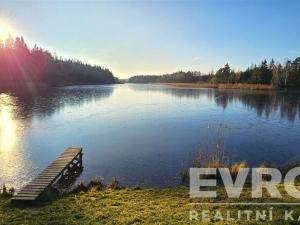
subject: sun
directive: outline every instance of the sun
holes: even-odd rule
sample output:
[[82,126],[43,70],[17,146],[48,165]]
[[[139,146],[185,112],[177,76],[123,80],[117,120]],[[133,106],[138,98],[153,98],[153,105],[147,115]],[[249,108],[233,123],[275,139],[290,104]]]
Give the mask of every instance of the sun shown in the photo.
[[1,39],[5,39],[9,34],[12,34],[12,30],[10,26],[8,26],[10,25],[4,22],[5,21],[0,21],[0,37]]

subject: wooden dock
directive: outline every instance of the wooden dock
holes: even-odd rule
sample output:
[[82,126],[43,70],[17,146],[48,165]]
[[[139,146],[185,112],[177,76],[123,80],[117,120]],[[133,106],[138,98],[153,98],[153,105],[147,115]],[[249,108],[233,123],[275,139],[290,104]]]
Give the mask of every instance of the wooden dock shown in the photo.
[[82,167],[82,148],[75,147],[71,147],[67,149],[54,161],[34,179],[28,184],[24,187],[16,194],[12,197],[12,201],[34,201],[46,190],[54,183],[63,177],[75,172],[78,167]]

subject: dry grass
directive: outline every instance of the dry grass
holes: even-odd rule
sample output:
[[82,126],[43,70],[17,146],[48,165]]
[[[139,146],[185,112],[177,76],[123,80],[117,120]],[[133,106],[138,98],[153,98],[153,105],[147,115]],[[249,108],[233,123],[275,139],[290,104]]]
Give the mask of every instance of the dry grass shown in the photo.
[[210,151],[204,150],[199,150],[195,155],[193,161],[193,165],[194,167],[205,168],[217,168],[228,167],[229,161],[228,163],[228,159],[225,156],[224,151],[222,151],[222,149],[219,149],[217,148]]
[[274,90],[278,89],[278,87],[271,85],[255,84],[218,84],[218,89],[237,89],[254,90]]
[[272,85],[254,84],[244,84],[238,83],[240,84],[224,84],[206,83],[163,83],[161,84],[175,86],[175,87],[194,88],[209,88],[228,89],[232,89],[251,90],[276,90],[279,88],[276,86]]
[[230,170],[233,175],[237,175],[239,171],[240,170],[244,168],[247,168],[247,163],[244,161],[240,162],[236,162],[231,165],[231,169]]
[[209,83],[161,83],[161,84],[173,86],[177,87],[192,88],[218,88],[218,85],[217,84]]

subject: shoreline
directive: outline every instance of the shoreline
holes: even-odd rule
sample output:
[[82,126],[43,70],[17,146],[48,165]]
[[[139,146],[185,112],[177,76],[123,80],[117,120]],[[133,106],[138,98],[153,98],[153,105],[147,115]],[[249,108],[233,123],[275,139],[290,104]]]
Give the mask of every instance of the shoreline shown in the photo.
[[254,84],[223,84],[203,83],[158,83],[156,84],[167,85],[182,88],[206,88],[225,89],[231,89],[250,90],[281,90],[281,88],[272,85]]

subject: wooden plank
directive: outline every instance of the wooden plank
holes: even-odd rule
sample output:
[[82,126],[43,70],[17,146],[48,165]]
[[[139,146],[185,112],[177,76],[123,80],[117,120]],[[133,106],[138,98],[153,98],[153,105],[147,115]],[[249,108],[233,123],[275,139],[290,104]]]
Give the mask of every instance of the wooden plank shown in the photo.
[[49,174],[53,173],[54,174],[58,174],[62,172],[64,170],[62,169],[55,169],[51,170],[45,170],[40,174],[45,174],[49,173]]
[[81,154],[79,153],[67,153],[69,154],[64,154],[59,156],[58,159],[61,158],[66,158],[77,157]]
[[74,160],[71,160],[75,157],[73,157],[69,159],[60,159],[53,162],[52,164],[56,164],[63,163],[67,164],[72,161]]
[[40,177],[33,180],[33,182],[42,182],[49,183],[57,176],[53,176],[51,177]]
[[60,171],[61,170],[63,170],[61,168],[49,167],[42,172],[55,172],[56,173]]
[[38,197],[34,196],[31,197],[27,196],[15,196],[11,199],[16,200],[26,200],[24,201],[29,200],[34,200]]
[[23,191],[29,191],[36,192],[40,190],[42,190],[46,187],[39,187],[35,186],[33,187],[25,187],[20,190],[19,193]]
[[61,154],[71,153],[70,152],[74,153],[78,153],[82,151],[82,148],[78,149],[80,148],[69,148],[65,150],[64,153]]
[[21,190],[26,189],[42,189],[46,186],[44,185],[37,185],[31,184],[26,186]]
[[54,161],[54,162],[50,164],[50,166],[56,164],[67,164],[72,160],[70,159],[68,160],[60,160]]
[[76,154],[77,156],[77,158],[80,153],[70,153],[68,154],[61,155],[56,159],[66,158],[70,158],[75,156]]
[[12,197],[12,200],[15,201],[33,201],[37,199],[37,197],[22,196],[16,196]]
[[61,156],[63,156],[75,154],[79,154],[81,152],[77,151],[69,151],[67,152],[66,152],[60,155]]
[[42,192],[40,191],[31,191],[23,190],[17,194],[19,195],[17,196],[24,195],[28,195],[29,194],[34,195],[38,195]]
[[[44,173],[41,174],[37,177],[36,178],[36,179],[40,178],[44,178],[51,177],[54,175],[51,176],[50,174],[45,174],[47,173],[43,174]],[[58,173],[54,174],[57,175],[57,174]]]
[[36,182],[34,183],[32,183],[32,185],[39,186],[43,186],[45,188],[49,186],[50,185],[49,181],[48,183]]
[[43,193],[44,189],[39,189],[41,190],[34,190],[31,192],[27,190],[23,190],[18,193],[18,197],[19,196],[23,194],[30,194],[28,193],[33,194],[39,195],[42,191]]
[[40,176],[36,178],[32,181],[48,181],[54,178],[51,177],[41,176]]
[[46,185],[51,183],[51,180],[35,180],[31,183],[34,184],[45,184]]
[[65,155],[76,154],[80,152],[81,151],[76,150],[78,151],[74,150],[75,151],[72,150],[68,150],[59,155]]
[[52,174],[43,173],[41,174],[36,178],[52,178],[53,176],[57,176],[57,173],[55,174],[52,173]]
[[53,169],[64,169],[70,164],[63,163],[65,164],[55,164],[50,167]]
[[69,163],[71,161],[67,160],[69,161],[65,161],[55,162],[50,165],[51,167],[55,166],[53,167],[61,167],[59,166],[66,167]]
[[20,190],[20,192],[24,190],[31,190],[35,191],[44,189],[46,187],[44,186],[36,186],[32,185],[30,186],[26,186]]
[[41,173],[42,177],[48,177],[57,176],[57,173],[42,173],[42,175]]
[[29,186],[24,187],[25,189],[28,188],[35,190],[36,188],[36,190],[40,190],[41,188],[41,190],[46,189],[44,188],[48,186],[46,185],[42,185],[38,184],[36,185],[32,184]]
[[69,165],[65,163],[63,164],[55,164],[50,167],[53,169],[63,169],[67,167]]
[[50,181],[57,176],[55,175],[51,175],[53,176],[47,175],[49,176],[44,175],[46,176],[40,176],[34,179],[33,181],[46,181],[46,182]]
[[70,161],[69,160],[64,162],[63,161],[59,162],[55,162],[49,165],[51,166],[55,166],[59,167],[60,166],[64,166],[68,165]]
[[82,148],[69,148],[65,150],[64,153],[69,152],[81,152],[82,150]]
[[32,182],[34,183],[41,182],[52,182],[50,181],[54,178],[50,178],[40,177],[39,178],[35,178]]
[[25,188],[28,187],[35,187],[39,186],[43,187],[46,185],[42,184],[38,184],[33,182],[30,182],[29,184],[25,186]]
[[53,164],[49,165],[48,169],[63,169],[66,165],[65,164],[63,165],[54,164],[52,165]]
[[58,157],[56,161],[63,159],[65,159],[72,160],[70,159],[74,158],[74,154],[69,154],[71,155],[66,155]]
[[58,173],[58,172],[44,171],[39,175],[44,175],[42,176],[47,175],[57,175]]
[[40,174],[47,173],[53,173],[58,174],[56,173],[61,172],[59,171],[63,169],[59,168],[56,168],[58,169],[52,168],[53,169],[50,168],[48,169],[43,170]]
[[65,153],[67,154],[63,154],[58,157],[58,158],[62,158],[71,157],[75,155],[75,154],[78,155],[81,153]]
[[17,194],[26,193],[39,193],[44,189],[23,189]]
[[17,196],[13,196],[13,198],[17,198],[15,197],[20,198],[25,198],[23,197],[27,198],[31,198],[35,199],[40,195],[38,194],[18,194]]
[[33,197],[23,196],[19,196],[21,197],[15,196],[17,197],[13,197],[12,200],[15,201],[34,201],[38,198],[37,197]]
[[75,158],[75,156],[74,156],[70,158],[63,158],[53,161],[53,163],[62,162],[70,162],[74,160]]
[[31,194],[33,193],[29,194],[24,194],[26,193],[22,194],[19,194],[18,197],[23,197],[21,196],[26,197],[35,197],[35,198],[39,195],[37,194]]
[[32,184],[36,184],[47,185],[51,183],[52,179],[36,179],[32,181]]
[[71,162],[69,161],[74,160],[74,157],[69,157],[71,158],[61,158],[53,162],[53,163],[64,162]]
[[18,195],[25,194],[37,194],[41,192],[41,190],[30,190],[24,189],[26,190],[21,190],[18,194]]

